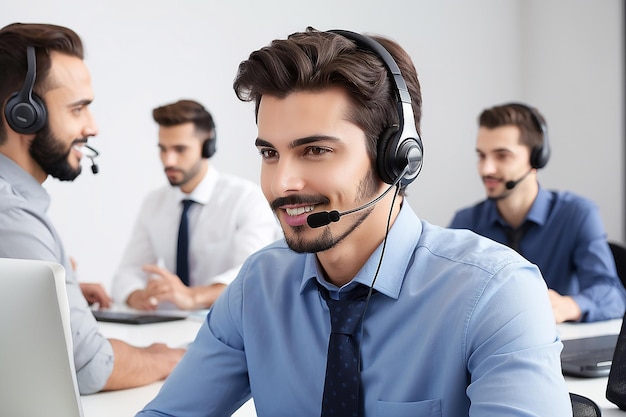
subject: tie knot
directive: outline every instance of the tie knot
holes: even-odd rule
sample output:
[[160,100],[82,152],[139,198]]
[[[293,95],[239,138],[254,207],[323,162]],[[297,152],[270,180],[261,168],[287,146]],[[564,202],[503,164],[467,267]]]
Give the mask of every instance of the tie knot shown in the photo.
[[183,211],[187,211],[189,208],[194,202],[194,201],[189,199],[185,199],[183,200],[182,201],[183,207]]
[[330,298],[328,290],[318,283],[318,288],[320,293],[325,300],[328,306],[331,318],[331,332],[347,335],[354,335],[361,320],[365,305],[366,298],[369,291],[369,287],[359,284],[354,288],[346,292],[340,301]]

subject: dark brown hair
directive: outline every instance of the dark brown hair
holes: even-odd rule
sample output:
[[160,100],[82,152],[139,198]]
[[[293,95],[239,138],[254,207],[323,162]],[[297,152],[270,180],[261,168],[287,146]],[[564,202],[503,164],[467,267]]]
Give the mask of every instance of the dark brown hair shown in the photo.
[[[243,101],[255,101],[257,116],[261,97],[265,94],[281,98],[298,91],[318,91],[337,86],[346,90],[353,104],[353,110],[347,115],[351,122],[360,127],[365,133],[368,141],[367,148],[373,162],[376,158],[378,138],[384,129],[398,123],[397,102],[395,89],[382,60],[373,52],[357,48],[354,42],[337,34],[318,31],[310,27],[304,32],[294,33],[284,40],[275,40],[268,46],[251,53],[248,59],[240,64],[233,86],[237,97]],[[376,36],[371,37],[386,48],[396,61],[407,84],[411,97],[416,127],[419,133],[421,114],[421,93],[416,71],[408,54],[394,41]]]
[[51,63],[49,55],[51,51],[57,51],[72,56],[84,59],[84,51],[82,42],[79,36],[69,28],[48,24],[33,24],[13,23],[0,29],[0,100],[2,112],[0,119],[0,145],[6,140],[6,131],[4,125],[4,106],[11,95],[22,88],[27,72],[27,60],[26,51],[28,46],[35,47],[37,64],[36,69],[37,76],[34,88],[34,92],[41,98],[53,85],[54,80],[48,79]]
[[536,109],[520,103],[509,103],[492,107],[484,110],[479,117],[479,126],[493,129],[498,127],[510,125],[519,127],[520,133],[520,143],[526,146],[531,150],[542,146],[544,140],[541,125],[546,126],[545,118]]
[[201,139],[213,138],[215,133],[215,125],[212,116],[202,105],[195,101],[191,100],[180,100],[176,102],[158,107],[153,110],[153,119],[161,126],[174,126],[190,122],[194,124],[196,132],[207,135],[207,138]]

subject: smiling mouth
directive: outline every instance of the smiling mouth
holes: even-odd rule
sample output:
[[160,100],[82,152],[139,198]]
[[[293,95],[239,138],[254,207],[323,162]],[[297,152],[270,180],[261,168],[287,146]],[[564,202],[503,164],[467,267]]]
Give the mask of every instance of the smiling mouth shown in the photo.
[[285,210],[288,216],[296,216],[313,211],[314,210],[314,206],[312,205],[308,205],[310,206],[304,206],[293,208],[286,208]]
[[486,184],[494,184],[502,182],[501,180],[493,177],[484,177],[483,179],[483,183]]

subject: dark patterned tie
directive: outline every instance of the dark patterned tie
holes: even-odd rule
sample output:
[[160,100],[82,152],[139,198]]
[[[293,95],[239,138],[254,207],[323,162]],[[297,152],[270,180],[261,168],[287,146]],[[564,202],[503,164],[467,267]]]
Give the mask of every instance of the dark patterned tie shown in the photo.
[[359,417],[360,372],[359,347],[356,333],[362,319],[369,287],[359,284],[353,289],[346,293],[342,300],[334,300],[329,297],[328,290],[318,284],[319,292],[326,301],[330,312],[331,332],[329,340],[325,381],[322,403],[321,417]]
[[183,208],[181,216],[178,235],[177,254],[177,263],[176,272],[178,276],[185,285],[189,286],[189,259],[188,252],[189,242],[188,211],[189,207],[193,204],[193,200],[182,200]]

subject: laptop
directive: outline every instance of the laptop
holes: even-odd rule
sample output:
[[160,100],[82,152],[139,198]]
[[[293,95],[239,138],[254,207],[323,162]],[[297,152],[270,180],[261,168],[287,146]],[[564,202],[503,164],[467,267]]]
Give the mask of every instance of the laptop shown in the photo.
[[74,366],[68,304],[65,286],[65,271],[61,265],[42,261],[0,258],[0,305],[3,311],[0,317],[0,415],[14,417],[47,416],[82,417],[83,415]]
[[185,319],[187,315],[183,313],[179,314],[173,313],[149,312],[120,311],[108,310],[93,310],[92,312],[96,320],[103,322],[109,322],[127,324],[147,324],[181,320]]
[[573,339],[563,340],[563,349],[561,353],[561,364],[563,373],[567,375],[581,377],[599,377],[608,376],[610,371],[613,357],[619,335],[613,334],[611,335],[605,335]]

